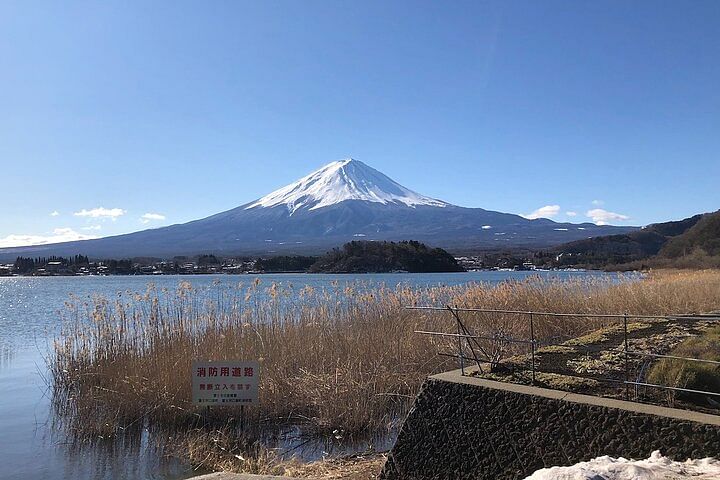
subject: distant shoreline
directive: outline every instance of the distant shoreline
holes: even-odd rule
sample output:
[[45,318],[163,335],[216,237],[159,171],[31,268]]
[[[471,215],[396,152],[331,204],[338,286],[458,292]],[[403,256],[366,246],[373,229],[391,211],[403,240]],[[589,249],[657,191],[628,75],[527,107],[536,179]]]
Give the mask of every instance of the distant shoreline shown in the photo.
[[480,269],[464,271],[432,272],[413,272],[403,271],[381,272],[318,272],[296,271],[277,271],[230,273],[226,272],[208,272],[186,273],[139,273],[117,274],[22,274],[0,275],[0,278],[29,277],[39,278],[50,277],[125,277],[134,277],[138,276],[147,277],[188,276],[208,276],[212,275],[223,276],[275,275],[282,274],[325,275],[374,275],[381,274],[385,275],[406,274],[464,274],[482,272],[587,272],[592,271],[603,272],[603,270],[574,268],[567,268],[565,269],[530,269],[526,270],[518,269]]

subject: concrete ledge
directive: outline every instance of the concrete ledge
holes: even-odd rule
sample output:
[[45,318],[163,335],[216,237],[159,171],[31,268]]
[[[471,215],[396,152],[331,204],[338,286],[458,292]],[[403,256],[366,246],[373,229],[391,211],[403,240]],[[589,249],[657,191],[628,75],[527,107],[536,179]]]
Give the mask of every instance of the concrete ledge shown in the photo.
[[462,376],[460,370],[453,370],[429,377],[438,380],[476,386],[521,394],[538,396],[562,401],[619,409],[643,414],[674,418],[679,420],[690,421],[720,426],[720,416],[685,410],[627,401],[568,392],[538,387],[494,381],[476,377]]

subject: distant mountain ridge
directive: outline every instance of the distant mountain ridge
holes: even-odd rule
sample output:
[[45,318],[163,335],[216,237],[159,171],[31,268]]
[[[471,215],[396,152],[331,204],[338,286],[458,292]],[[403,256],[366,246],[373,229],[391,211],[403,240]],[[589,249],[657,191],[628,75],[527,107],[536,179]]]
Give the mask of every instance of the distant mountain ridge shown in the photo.
[[704,261],[700,257],[720,257],[720,211],[711,213],[699,214],[682,220],[652,224],[640,230],[618,235],[601,236],[570,242],[551,249],[549,253],[556,256],[560,265],[603,267],[626,264],[640,261],[651,260],[659,265],[670,266],[665,260],[695,255],[698,262]]
[[0,249],[0,259],[13,259],[19,255],[27,256],[72,255],[80,253],[95,258],[155,257],[166,258],[176,255],[211,253],[226,255],[318,254],[353,240],[416,240],[444,249],[461,250],[516,247],[541,248],[587,237],[634,231],[636,227],[599,226],[591,223],[576,224],[555,222],[548,219],[527,219],[518,215],[458,206],[414,192],[358,160],[348,159],[331,163],[292,183],[256,200],[227,211],[191,222],[98,239],[46,245]]

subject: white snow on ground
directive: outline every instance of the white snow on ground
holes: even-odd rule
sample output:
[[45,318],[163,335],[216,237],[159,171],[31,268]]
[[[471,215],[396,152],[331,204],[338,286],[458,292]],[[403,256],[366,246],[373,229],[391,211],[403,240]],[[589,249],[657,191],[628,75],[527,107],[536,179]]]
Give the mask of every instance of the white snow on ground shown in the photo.
[[450,205],[445,202],[422,195],[404,187],[380,172],[355,159],[347,159],[331,163],[291,184],[272,192],[249,205],[246,209],[257,207],[272,207],[285,204],[291,214],[302,207],[312,210],[331,205],[347,200],[360,200],[385,204],[391,202],[404,204],[413,207],[419,205],[442,207]]
[[709,458],[697,460],[688,460],[684,462],[677,462],[661,455],[659,451],[654,451],[648,459],[642,460],[630,460],[605,456],[598,457],[587,462],[583,462],[567,467],[555,467],[540,469],[524,480],[682,480],[686,479],[701,480],[715,480],[720,479],[720,460]]

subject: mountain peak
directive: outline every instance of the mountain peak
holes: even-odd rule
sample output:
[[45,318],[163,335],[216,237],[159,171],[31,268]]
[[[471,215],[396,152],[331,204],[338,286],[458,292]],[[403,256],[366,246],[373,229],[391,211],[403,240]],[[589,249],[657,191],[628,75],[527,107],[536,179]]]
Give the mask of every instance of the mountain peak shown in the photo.
[[358,160],[348,158],[330,163],[302,178],[259,199],[247,206],[245,210],[260,207],[276,207],[284,204],[291,214],[300,209],[314,210],[348,200],[357,200],[384,204],[393,203],[414,207],[420,205],[442,207],[449,205],[445,202],[425,196],[404,187],[380,172]]
[[332,165],[337,164],[344,166],[352,163],[357,164],[361,164],[366,166],[364,163],[351,157],[347,158],[332,162],[328,164],[324,167],[322,168],[326,168]]

